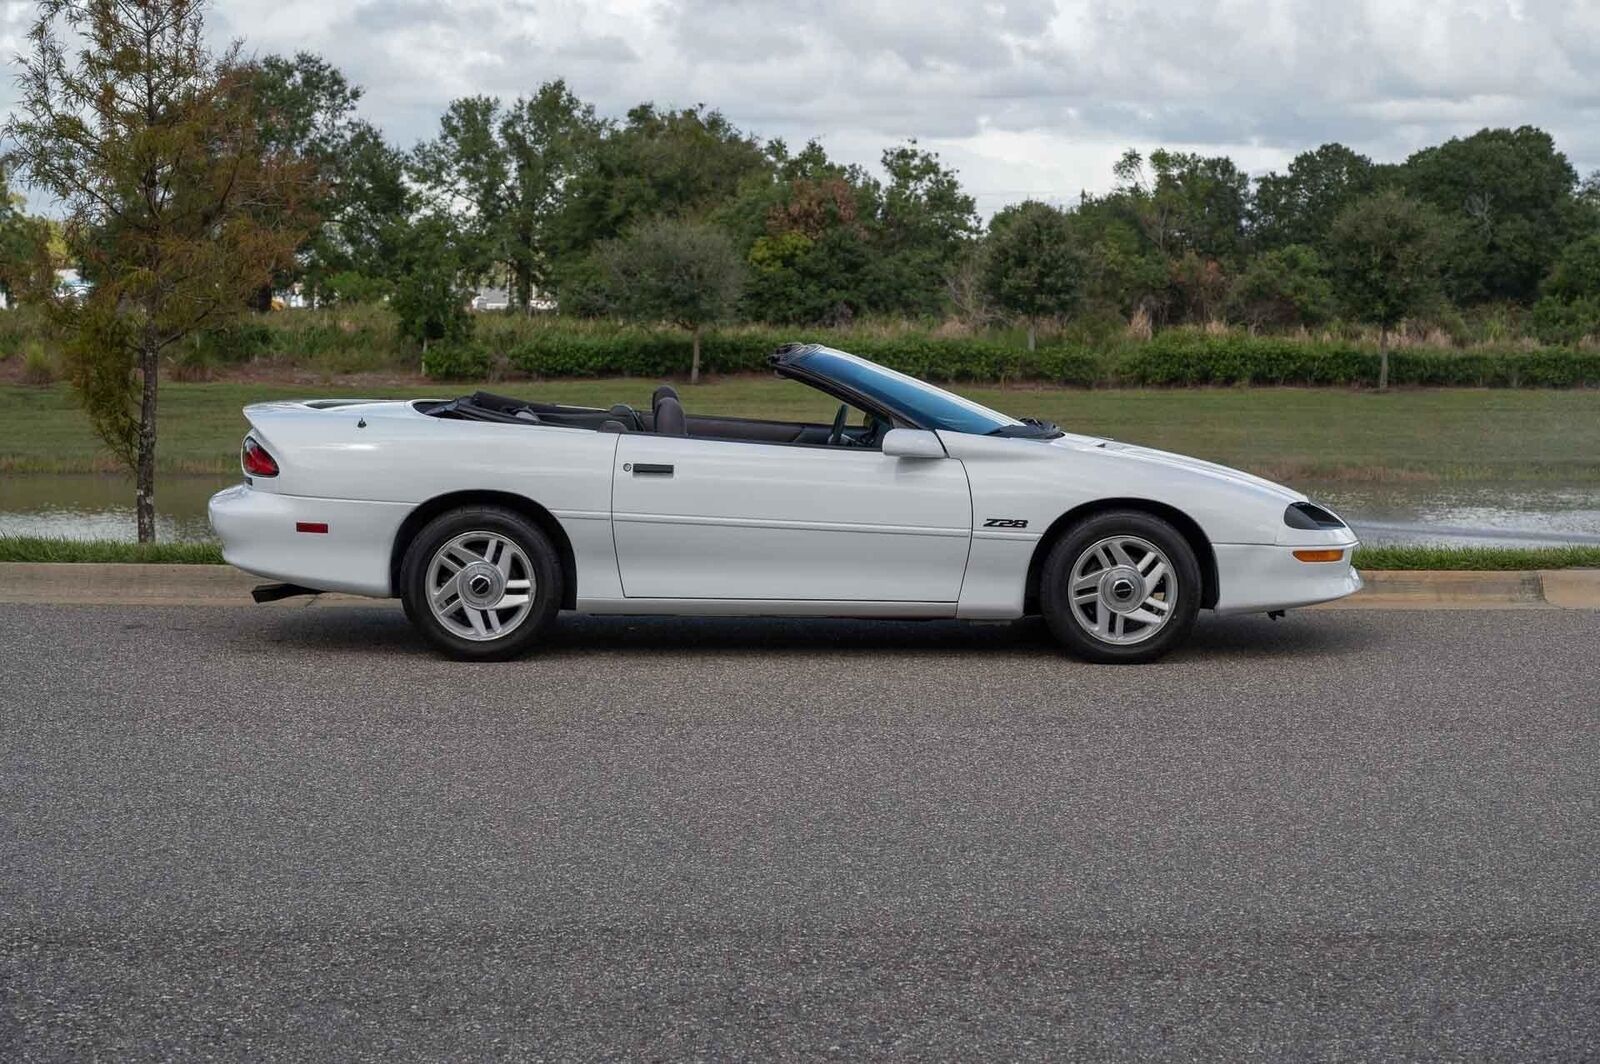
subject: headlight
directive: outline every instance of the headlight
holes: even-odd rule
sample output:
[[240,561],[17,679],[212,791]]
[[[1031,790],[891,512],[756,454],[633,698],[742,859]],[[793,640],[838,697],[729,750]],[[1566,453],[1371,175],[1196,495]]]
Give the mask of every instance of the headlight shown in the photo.
[[1336,515],[1324,508],[1311,502],[1297,502],[1289,505],[1285,510],[1284,517],[1285,524],[1292,528],[1303,530],[1319,530],[1342,529],[1346,527],[1345,523]]

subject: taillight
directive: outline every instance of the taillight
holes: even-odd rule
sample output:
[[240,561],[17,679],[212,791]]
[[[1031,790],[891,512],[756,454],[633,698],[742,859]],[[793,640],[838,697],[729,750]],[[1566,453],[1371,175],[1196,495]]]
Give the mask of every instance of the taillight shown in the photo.
[[265,477],[276,477],[279,472],[277,464],[270,454],[252,437],[247,437],[243,440],[242,453],[242,465],[245,473],[252,476]]

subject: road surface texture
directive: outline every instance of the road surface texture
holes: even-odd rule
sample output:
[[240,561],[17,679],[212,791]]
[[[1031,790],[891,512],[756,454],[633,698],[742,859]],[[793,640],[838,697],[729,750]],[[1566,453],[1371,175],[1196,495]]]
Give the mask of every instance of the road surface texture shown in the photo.
[[1092,667],[1057,656],[1039,625],[569,619],[546,654],[503,666],[451,664],[428,655],[395,609],[13,607],[0,608],[0,1059],[768,1058],[1378,1060],[1596,1060],[1600,1041],[1600,611],[1328,612],[1201,622],[1191,647],[1153,668]]

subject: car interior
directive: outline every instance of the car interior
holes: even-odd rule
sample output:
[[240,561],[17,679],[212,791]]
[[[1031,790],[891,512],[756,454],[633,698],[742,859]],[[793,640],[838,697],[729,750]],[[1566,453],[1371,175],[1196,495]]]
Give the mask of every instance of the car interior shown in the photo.
[[831,424],[794,422],[687,414],[677,393],[670,384],[655,388],[648,412],[620,403],[607,410],[534,402],[481,391],[450,401],[423,401],[414,405],[419,412],[445,419],[582,428],[603,432],[632,433],[790,445],[877,448],[893,423],[882,416],[841,402]]

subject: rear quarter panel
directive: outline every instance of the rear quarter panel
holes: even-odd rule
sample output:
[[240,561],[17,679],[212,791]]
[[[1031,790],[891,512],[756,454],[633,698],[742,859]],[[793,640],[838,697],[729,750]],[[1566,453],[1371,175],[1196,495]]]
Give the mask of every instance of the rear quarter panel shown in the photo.
[[[281,473],[270,481],[257,479],[256,488],[299,497],[397,504],[400,520],[416,506],[446,494],[468,491],[506,492],[533,500],[556,516],[573,545],[581,587],[603,596],[618,588],[614,548],[609,528],[612,466],[618,435],[550,426],[494,424],[434,418],[417,412],[409,403],[375,403],[314,410],[298,404],[263,404],[245,409],[254,434],[277,460]],[[370,543],[386,560],[394,546],[392,530],[386,542]]]

